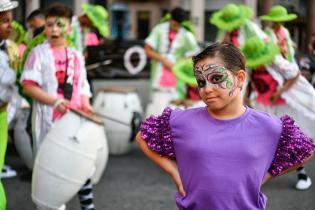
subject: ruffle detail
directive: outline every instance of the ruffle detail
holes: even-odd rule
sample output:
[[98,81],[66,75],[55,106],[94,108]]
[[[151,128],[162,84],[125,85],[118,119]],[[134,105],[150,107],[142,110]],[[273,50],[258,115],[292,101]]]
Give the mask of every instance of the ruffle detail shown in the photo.
[[152,151],[156,152],[162,156],[175,157],[175,155],[172,134],[171,136],[170,118],[172,110],[172,109],[168,107],[163,110],[163,114],[157,117],[153,116],[152,116],[148,118],[143,122],[141,124],[140,128],[141,136],[146,142],[148,146]]
[[276,176],[280,174],[286,170],[296,165],[301,164],[304,160],[312,155],[315,149],[315,146],[312,140],[302,132],[300,128],[296,125],[293,119],[287,115],[281,117],[282,125],[282,132],[273,161],[269,170],[272,176]]

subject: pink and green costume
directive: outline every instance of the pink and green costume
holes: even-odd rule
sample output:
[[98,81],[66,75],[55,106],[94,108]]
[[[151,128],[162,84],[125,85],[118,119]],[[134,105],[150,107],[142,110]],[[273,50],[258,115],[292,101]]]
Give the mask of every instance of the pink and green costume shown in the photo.
[[[167,22],[162,23],[155,26],[149,36],[145,39],[145,43],[151,47],[157,52],[163,56],[167,58],[174,64],[181,59],[186,57],[190,57],[194,55],[199,51],[199,47],[193,33],[182,27],[176,32],[170,31],[170,24],[167,20]],[[148,107],[147,111],[147,115],[159,113],[168,105],[170,101],[178,98],[178,93],[176,88],[177,80],[171,69],[168,69],[161,64],[161,63],[151,59],[151,75],[152,103]]]

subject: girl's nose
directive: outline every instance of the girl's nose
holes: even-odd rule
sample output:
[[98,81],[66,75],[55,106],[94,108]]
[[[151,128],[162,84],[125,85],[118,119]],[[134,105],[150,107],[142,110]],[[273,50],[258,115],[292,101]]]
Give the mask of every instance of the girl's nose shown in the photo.
[[217,85],[207,82],[204,88],[206,92],[213,92]]

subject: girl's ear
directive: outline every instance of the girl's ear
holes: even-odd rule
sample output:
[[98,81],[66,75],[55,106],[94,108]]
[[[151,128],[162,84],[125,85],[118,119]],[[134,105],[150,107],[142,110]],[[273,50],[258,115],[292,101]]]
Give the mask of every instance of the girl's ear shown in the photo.
[[243,85],[246,79],[247,75],[246,71],[244,70],[239,70],[236,77],[237,77],[237,87],[242,88]]

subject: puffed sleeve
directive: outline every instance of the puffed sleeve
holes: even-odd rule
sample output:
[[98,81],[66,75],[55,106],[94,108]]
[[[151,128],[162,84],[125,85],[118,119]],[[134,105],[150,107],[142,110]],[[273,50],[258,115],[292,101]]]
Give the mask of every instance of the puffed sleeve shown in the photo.
[[42,74],[41,62],[39,61],[41,60],[38,53],[37,52],[35,47],[34,49],[32,49],[28,56],[24,66],[23,72],[21,76],[21,83],[23,83],[23,80],[28,80],[36,82],[40,87],[43,83]]
[[151,46],[152,48],[156,50],[159,46],[158,47],[159,39],[160,29],[160,25],[156,25],[158,26],[155,26],[149,35],[145,40],[145,44],[147,44]]
[[290,62],[282,57],[281,55],[277,55],[275,58],[274,63],[275,68],[274,69],[278,71],[286,80],[291,79],[295,77],[299,74],[299,68],[296,62]]
[[305,159],[311,156],[315,150],[315,146],[312,140],[302,132],[300,128],[297,126],[292,118],[286,115],[281,117],[282,125],[282,132],[278,144],[275,155],[270,168],[269,167],[269,172],[272,176],[276,176],[280,174],[284,171],[296,165],[303,163]]
[[159,116],[158,117],[152,116],[148,118],[141,124],[140,129],[141,136],[147,144],[148,146],[151,150],[156,152],[162,156],[175,157],[175,155],[172,134],[171,135],[170,117],[172,112],[171,108],[168,107],[164,109],[163,113]]

